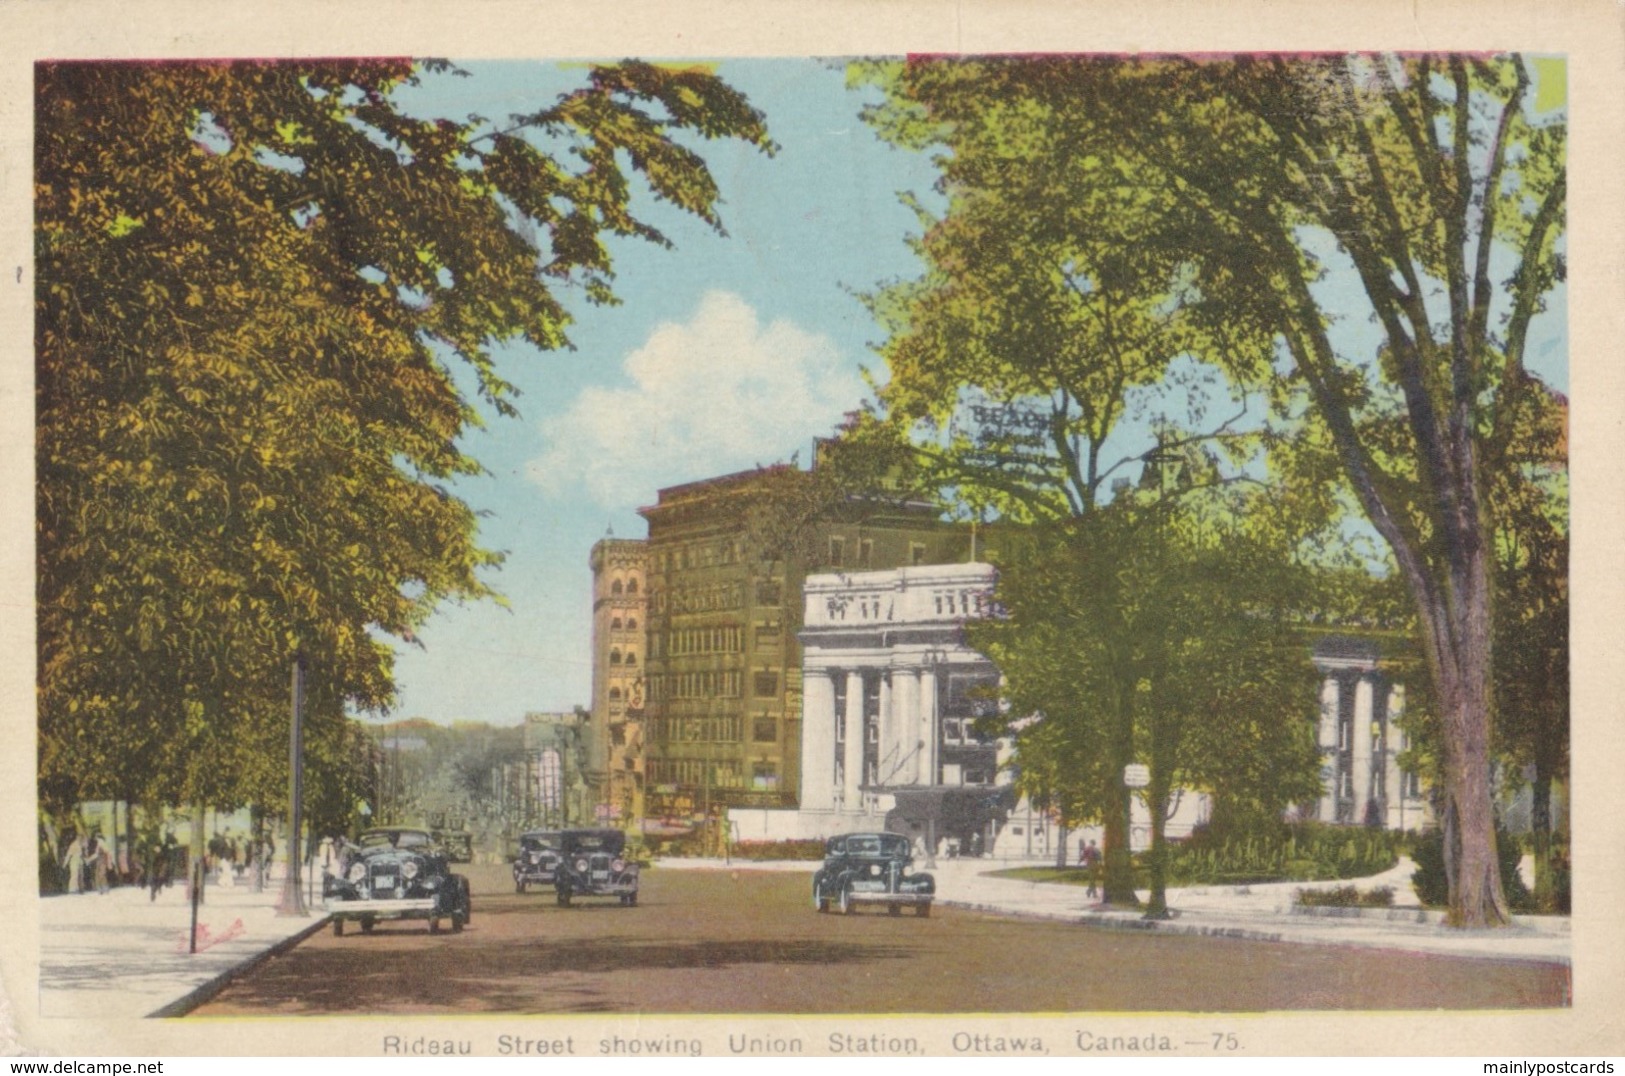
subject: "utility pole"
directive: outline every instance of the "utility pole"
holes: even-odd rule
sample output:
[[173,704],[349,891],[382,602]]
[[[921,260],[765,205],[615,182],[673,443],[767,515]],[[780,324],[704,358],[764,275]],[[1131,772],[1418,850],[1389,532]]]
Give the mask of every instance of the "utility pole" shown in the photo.
[[304,696],[305,659],[302,652],[296,656],[292,666],[289,809],[290,828],[287,847],[288,863],[281,896],[276,909],[278,916],[308,917],[301,880],[301,868],[303,856],[302,823],[302,715]]

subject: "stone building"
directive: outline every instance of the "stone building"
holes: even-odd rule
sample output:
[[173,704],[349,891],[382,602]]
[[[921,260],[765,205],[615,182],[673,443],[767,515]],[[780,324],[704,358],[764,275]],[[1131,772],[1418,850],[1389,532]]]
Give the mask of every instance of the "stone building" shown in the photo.
[[795,519],[797,553],[765,556],[751,529],[763,505],[796,469],[779,465],[659,490],[657,504],[639,510],[648,523],[646,703],[644,715],[647,817],[678,827],[731,806],[783,807],[796,805],[801,769],[802,662],[799,641],[802,581],[807,568],[875,568],[966,559],[972,537],[966,530],[939,522],[932,506],[895,497],[842,505],[840,511],[809,510],[808,518]]
[[1399,830],[1418,829],[1433,825],[1432,815],[1417,774],[1401,769],[1398,755],[1410,747],[1408,735],[1396,724],[1405,706],[1405,689],[1384,666],[1378,645],[1369,639],[1332,635],[1314,643],[1313,659],[1322,676],[1317,739],[1322,753],[1323,794],[1307,815],[1327,823],[1370,825]]
[[606,537],[594,545],[588,558],[592,573],[592,691],[588,780],[608,822],[642,817],[644,806],[643,720],[648,595],[647,578],[648,557],[646,541]]
[[[996,572],[989,564],[964,563],[809,576],[803,586],[803,710],[799,810],[731,810],[735,835],[748,840],[805,839],[879,828],[908,833],[934,848],[945,842],[971,854],[1053,858],[1053,828],[1009,787],[1010,744],[978,734],[975,719],[995,712],[1000,677],[995,665],[964,642],[963,623],[988,613]],[[1331,636],[1313,644],[1312,657],[1323,676],[1320,711],[1282,719],[1315,720],[1324,763],[1325,794],[1298,814],[1330,823],[1412,829],[1432,824],[1417,776],[1401,769],[1397,757],[1409,744],[1395,722],[1404,707],[1404,693],[1369,640]],[[1165,832],[1177,839],[1208,818],[1212,804],[1204,793],[1180,793]],[[1136,799],[1130,829],[1131,845],[1138,850],[1149,846],[1151,822]],[[1072,839],[1101,836],[1092,826]]]

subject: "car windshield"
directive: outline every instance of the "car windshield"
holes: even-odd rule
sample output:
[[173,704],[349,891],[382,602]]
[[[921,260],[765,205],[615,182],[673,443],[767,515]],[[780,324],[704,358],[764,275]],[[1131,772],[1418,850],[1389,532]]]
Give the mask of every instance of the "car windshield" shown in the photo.
[[365,832],[359,837],[359,843],[364,850],[387,848],[422,850],[432,845],[430,835],[422,831],[410,830],[374,830]]
[[559,837],[554,834],[526,834],[521,837],[521,847],[527,850],[556,850],[559,846]]
[[624,834],[617,831],[573,833],[565,835],[565,842],[571,851],[580,852],[606,852],[612,854],[618,854],[624,846]]
[[847,854],[857,856],[883,856],[891,857],[907,855],[909,847],[907,838],[893,835],[865,835],[848,837],[846,844]]

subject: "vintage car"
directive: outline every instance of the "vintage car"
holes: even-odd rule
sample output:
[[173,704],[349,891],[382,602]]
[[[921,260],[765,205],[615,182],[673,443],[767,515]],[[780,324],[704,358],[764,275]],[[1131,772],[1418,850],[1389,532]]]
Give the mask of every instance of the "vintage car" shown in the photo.
[[560,860],[556,871],[555,886],[559,905],[569,906],[575,896],[617,896],[623,905],[637,905],[639,884],[639,865],[624,857],[626,836],[622,831],[614,829],[563,830],[560,834]]
[[433,830],[433,839],[445,850],[449,863],[471,863],[473,859],[473,834],[465,830],[437,830]]
[[512,865],[516,892],[523,894],[530,885],[552,886],[556,884],[558,866],[560,861],[561,835],[560,831],[532,830],[521,834],[519,840],[519,851]]
[[442,921],[448,921],[453,932],[460,932],[471,920],[471,903],[468,879],[449,872],[447,855],[426,830],[403,828],[379,828],[363,832],[337,873],[326,874],[323,884],[325,910],[332,918],[334,934],[342,936],[346,922],[359,922],[362,932],[369,934],[378,921],[399,919],[426,919],[431,933],[439,933]]
[[813,906],[820,912],[828,912],[832,904],[842,913],[851,914],[861,903],[884,904],[891,915],[900,915],[904,906],[912,906],[917,916],[928,917],[935,892],[935,881],[931,874],[913,872],[911,846],[908,836],[889,833],[859,833],[832,837],[826,844],[824,865],[814,874],[812,892]]

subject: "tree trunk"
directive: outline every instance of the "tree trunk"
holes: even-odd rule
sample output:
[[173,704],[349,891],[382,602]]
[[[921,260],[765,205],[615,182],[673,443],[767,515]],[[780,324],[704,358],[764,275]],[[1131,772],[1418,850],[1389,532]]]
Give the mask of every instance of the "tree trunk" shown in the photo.
[[1557,911],[1558,905],[1551,863],[1551,818],[1550,803],[1552,779],[1549,772],[1537,762],[1535,775],[1531,791],[1531,827],[1534,851],[1534,898],[1541,911]]
[[1131,792],[1122,784],[1124,767],[1132,760],[1133,732],[1131,705],[1125,697],[1119,704],[1120,719],[1118,733],[1113,742],[1113,758],[1106,778],[1107,784],[1104,799],[1108,806],[1103,818],[1103,852],[1104,874],[1101,895],[1103,904],[1137,908],[1140,904],[1135,888],[1130,834],[1131,826]]
[[1057,829],[1056,868],[1063,871],[1068,865],[1067,858],[1066,843],[1068,835],[1068,828],[1064,822],[1057,822]]
[[1150,875],[1150,895],[1144,919],[1170,919],[1166,898],[1166,863],[1167,849],[1165,835],[1167,812],[1170,790],[1167,780],[1155,779],[1148,789],[1147,801],[1151,824]]
[[1458,601],[1462,611],[1453,617],[1447,609],[1422,607],[1424,638],[1437,692],[1441,723],[1441,774],[1446,867],[1450,883],[1447,921],[1459,927],[1485,927],[1509,925],[1510,916],[1501,884],[1496,846],[1489,746],[1490,658],[1487,587],[1469,586]]

